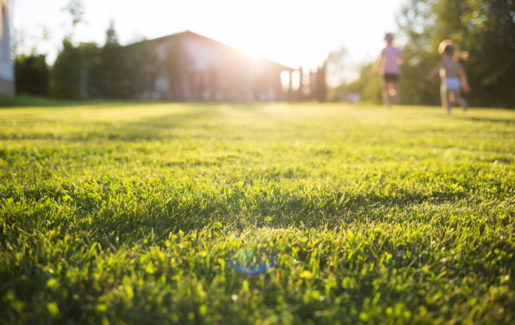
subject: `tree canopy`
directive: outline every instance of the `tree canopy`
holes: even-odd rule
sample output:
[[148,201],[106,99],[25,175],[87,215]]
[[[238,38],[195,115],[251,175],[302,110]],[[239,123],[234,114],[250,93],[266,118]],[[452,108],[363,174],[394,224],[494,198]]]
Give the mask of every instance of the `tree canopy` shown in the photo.
[[438,45],[443,39],[452,39],[458,50],[469,52],[468,59],[461,62],[467,72],[472,91],[468,96],[470,103],[477,106],[498,106],[515,107],[515,92],[512,91],[515,84],[515,7],[514,0],[408,0],[404,5],[398,18],[398,23],[402,37],[406,39],[404,54],[407,60],[402,69],[401,89],[403,102],[414,104],[433,104],[437,98],[434,94],[437,90],[425,81],[427,75],[440,58],[437,51]]
[[[435,105],[439,104],[439,85],[428,81],[428,75],[436,66],[440,58],[437,48],[440,42],[446,39],[451,39],[459,51],[468,52],[468,58],[461,61],[467,73],[471,90],[466,96],[471,105],[489,107],[515,107],[515,93],[513,89],[515,82],[515,0],[405,0],[397,19],[399,34],[397,38],[402,42],[405,62],[401,68],[400,85],[401,103],[410,104]],[[361,93],[364,100],[379,102],[378,88],[379,82],[371,74],[370,66],[366,65],[362,69],[360,78],[349,86],[349,90]]]

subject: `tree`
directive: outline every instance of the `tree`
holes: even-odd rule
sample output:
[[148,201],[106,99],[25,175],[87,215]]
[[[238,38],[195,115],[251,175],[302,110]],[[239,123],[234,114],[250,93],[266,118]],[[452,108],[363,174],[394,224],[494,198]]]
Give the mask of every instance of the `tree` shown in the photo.
[[114,24],[114,21],[110,21],[109,27],[106,31],[106,40],[104,46],[104,48],[116,48],[120,46]]
[[301,66],[300,65],[298,69],[299,75],[299,86],[297,92],[296,100],[299,101],[303,101],[304,99],[305,94],[304,93],[304,78],[303,67]]
[[106,40],[101,52],[102,69],[104,73],[103,90],[103,96],[106,98],[122,98],[126,97],[124,71],[126,67],[123,54],[122,53],[122,49],[119,44],[113,21],[111,21],[106,33]]
[[347,91],[350,93],[356,93],[360,94],[362,100],[370,103],[377,104],[381,103],[381,86],[380,79],[373,71],[373,62],[362,67],[360,71],[360,75],[358,79],[347,85]]
[[72,41],[77,25],[82,22],[84,13],[82,0],[70,0],[67,6],[62,9],[71,15],[71,30],[63,40],[62,44],[63,46],[57,57],[51,72],[50,85],[50,92],[52,96],[59,98],[78,98],[86,96],[85,85],[85,73],[83,60],[85,56],[81,54],[81,47],[74,45]]
[[67,37],[63,42],[63,47],[56,60],[52,73],[52,95],[59,98],[98,98],[121,99],[137,98],[146,91],[151,89],[154,82],[157,68],[153,50],[144,42],[126,47],[120,47],[119,42],[112,22],[106,32],[106,41],[102,49],[93,43],[84,43],[75,47]]
[[349,53],[347,49],[343,46],[331,52],[326,59],[326,76],[327,82],[330,87],[334,87],[339,86],[344,83],[348,81],[348,78],[351,71],[351,66],[350,62]]
[[63,41],[63,47],[57,57],[52,70],[51,87],[51,95],[58,98],[64,98],[68,99],[80,97],[80,86],[82,67],[80,63],[80,53],[77,47],[75,47],[67,37]]
[[68,3],[62,10],[70,14],[71,20],[71,28],[69,33],[66,37],[67,39],[72,40],[76,30],[77,26],[85,20],[83,20],[84,14],[84,8],[83,4],[81,0],[70,0]]
[[327,93],[326,72],[326,62],[324,62],[324,64],[318,67],[316,74],[317,78],[316,79],[316,96],[317,100],[321,102],[325,102],[326,100]]
[[327,94],[326,71],[326,61],[323,64],[317,67],[317,70],[310,72],[309,79],[309,97],[313,99],[317,100],[321,102],[325,102],[327,98]]
[[41,54],[39,55],[34,54],[32,55],[26,55],[22,54],[17,57],[15,61],[16,87],[16,94],[25,94],[41,96],[48,96],[49,74],[49,69],[46,63],[46,56]]
[[51,75],[51,94],[53,97],[70,99],[77,98],[97,98],[102,97],[103,87],[103,73],[100,58],[100,51],[95,43],[85,43],[75,47],[67,38],[63,42],[63,47],[58,55],[53,67]]
[[159,65],[157,57],[152,44],[145,42],[141,42],[122,48],[122,54],[124,57],[125,67],[125,71],[124,75],[127,80],[127,98],[137,98],[146,93],[153,91],[154,84],[159,70]]
[[470,60],[464,64],[470,76],[470,83],[472,88],[471,99],[479,105],[488,106],[506,106],[515,107],[515,94],[512,89],[515,84],[515,2],[506,0],[467,1],[467,9],[461,17],[461,22],[466,28],[466,32],[459,41],[463,48],[470,51]]
[[[189,79],[190,69],[193,63],[192,59],[185,46],[184,39],[178,38],[175,39],[168,45],[166,59],[162,62],[163,68],[167,75],[171,91],[171,99],[186,99],[186,92],[184,88],[184,81]],[[230,83],[230,80],[226,81]]]
[[94,43],[84,43],[78,46],[80,58],[81,75],[80,82],[80,98],[103,98],[103,88],[104,74],[101,55],[101,49]]
[[468,74],[472,91],[468,96],[471,105],[515,107],[515,94],[512,90],[515,79],[515,13],[515,2],[511,0],[477,0],[473,1],[453,0],[410,0],[404,5],[398,18],[398,24],[402,34],[407,41],[405,48],[406,63],[401,69],[401,97],[409,103],[418,104],[434,103],[438,97],[437,85],[428,85],[424,80],[429,72],[436,64],[439,58],[436,50],[440,41],[451,38],[459,50],[466,50],[470,53],[468,61],[462,62]]

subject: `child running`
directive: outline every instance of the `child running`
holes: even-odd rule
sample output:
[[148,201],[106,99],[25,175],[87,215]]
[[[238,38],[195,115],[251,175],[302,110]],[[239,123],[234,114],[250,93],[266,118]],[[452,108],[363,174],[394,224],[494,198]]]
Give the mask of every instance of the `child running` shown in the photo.
[[468,93],[470,89],[468,83],[465,71],[459,62],[454,59],[455,48],[451,40],[444,40],[439,47],[439,53],[442,55],[442,59],[430,75],[429,80],[433,81],[437,74],[439,74],[441,81],[440,93],[442,106],[446,109],[448,115],[451,115],[451,104],[458,103],[462,108],[465,113],[467,110],[467,102],[461,97],[460,88],[465,92]]
[[390,105],[390,97],[395,97],[396,103],[398,100],[398,82],[400,69],[399,67],[403,62],[402,50],[392,45],[394,37],[392,33],[386,33],[384,38],[386,45],[381,52],[381,53],[376,61],[374,69],[376,73],[380,69],[383,76],[382,85],[382,96],[383,102],[389,109]]

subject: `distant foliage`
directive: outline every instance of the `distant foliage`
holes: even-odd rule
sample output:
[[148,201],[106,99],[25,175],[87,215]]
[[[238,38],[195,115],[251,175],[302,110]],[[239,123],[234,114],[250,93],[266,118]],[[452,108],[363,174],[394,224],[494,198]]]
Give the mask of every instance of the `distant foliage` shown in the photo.
[[125,99],[136,98],[152,84],[156,69],[148,62],[155,62],[152,58],[153,54],[144,43],[122,48],[119,43],[112,23],[106,33],[106,43],[101,49],[94,43],[81,44],[75,47],[69,39],[63,40],[63,47],[56,60],[52,73],[52,89],[51,93],[54,97],[70,99],[77,98],[94,98]]
[[74,46],[69,39],[65,38],[63,41],[63,47],[56,60],[52,71],[51,90],[52,96],[65,99],[78,98],[80,97],[81,84],[80,86],[82,69],[81,64],[80,48]]
[[[452,0],[406,0],[397,19],[400,32],[397,39],[404,39],[403,50],[405,62],[401,67],[400,84],[400,98],[402,104],[425,105],[440,105],[439,84],[429,82],[428,77],[440,59],[437,49],[440,42],[445,39],[452,39],[458,50],[469,52],[468,59],[461,62],[467,73],[471,90],[466,96],[471,105],[489,107],[515,107],[515,93],[513,89],[515,82],[515,2],[504,0],[480,0],[474,1]],[[366,65],[362,68],[359,79],[347,86],[347,91],[360,93],[365,101],[379,103],[380,79],[372,75],[370,66]]]
[[188,78],[190,68],[192,64],[190,56],[185,53],[186,50],[182,40],[179,39],[174,42],[169,44],[167,50],[167,59],[161,62],[162,68],[167,72],[167,76],[171,86],[171,92],[167,96],[174,99],[184,99],[186,90],[182,81]]
[[373,73],[373,64],[369,64],[362,67],[360,73],[360,77],[355,81],[347,85],[346,89],[348,93],[356,93],[361,95],[362,100],[369,103],[378,104],[381,102],[380,92],[381,90],[381,85],[379,77]]
[[317,69],[316,88],[316,97],[318,101],[323,102],[326,100],[327,92],[327,85],[325,75],[326,77],[326,64],[325,62],[322,66]]
[[41,96],[48,96],[49,70],[45,60],[45,55],[24,55],[22,54],[16,58],[15,66],[16,82],[16,90],[17,94],[23,94]]
[[310,78],[309,83],[310,87],[310,91],[309,93],[311,98],[316,100],[320,102],[325,102],[327,98],[327,93],[326,72],[327,63],[325,61],[324,64],[318,67],[316,71],[310,73]]
[[407,41],[404,51],[407,63],[402,67],[401,90],[401,98],[404,103],[415,104],[434,104],[438,99],[438,85],[431,85],[425,80],[440,58],[437,52],[438,44],[445,39],[452,39],[458,50],[469,52],[469,60],[462,62],[467,71],[472,91],[467,97],[472,105],[481,106],[496,106],[515,107],[515,93],[513,87],[515,80],[515,2],[505,0],[481,0],[473,1],[451,0],[410,0],[405,3],[398,21],[400,29]]
[[125,89],[125,79],[124,81],[125,66],[124,57],[120,46],[118,42],[118,38],[114,28],[114,25],[111,21],[111,24],[106,32],[106,42],[101,51],[101,60],[103,75],[103,94],[105,98],[123,98],[126,93]]
[[143,42],[124,48],[125,61],[124,61],[126,74],[125,76],[127,84],[125,98],[133,98],[149,91],[153,90],[154,81],[158,73],[159,66],[154,64],[157,60],[156,55],[152,47],[147,43]]

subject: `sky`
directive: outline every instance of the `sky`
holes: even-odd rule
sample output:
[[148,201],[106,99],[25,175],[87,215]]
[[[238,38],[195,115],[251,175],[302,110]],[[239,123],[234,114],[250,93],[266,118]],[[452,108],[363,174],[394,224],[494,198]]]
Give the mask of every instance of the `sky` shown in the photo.
[[[112,20],[121,45],[145,39],[150,39],[190,30],[239,49],[254,56],[269,59],[291,67],[302,67],[312,69],[321,64],[330,52],[345,46],[348,52],[347,63],[355,68],[374,59],[384,45],[383,40],[384,32],[397,32],[395,18],[403,0],[197,0],[83,0],[84,11],[83,22],[77,26],[73,38],[74,42],[95,42],[100,45],[105,42],[105,32]],[[46,53],[49,63],[53,62],[64,36],[72,30],[70,16],[64,9],[71,0],[14,0],[13,18],[16,35],[19,42],[18,52]],[[355,69],[348,72],[347,80],[357,76]]]

